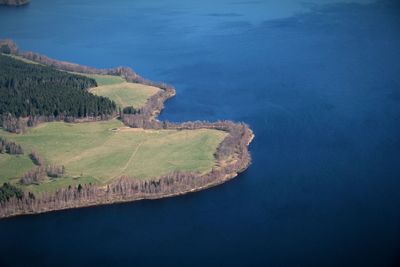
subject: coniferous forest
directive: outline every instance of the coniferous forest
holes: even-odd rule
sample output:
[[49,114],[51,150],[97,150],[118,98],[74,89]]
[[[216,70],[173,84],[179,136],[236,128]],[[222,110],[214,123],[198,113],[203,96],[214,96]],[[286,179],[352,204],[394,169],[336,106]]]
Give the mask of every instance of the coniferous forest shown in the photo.
[[56,118],[62,118],[71,117],[76,118],[106,116],[113,114],[116,109],[115,103],[107,98],[94,95],[88,92],[88,88],[97,86],[96,80],[90,78],[57,70],[53,68],[37,64],[32,64],[4,55],[0,55],[0,114],[15,117],[15,118],[26,117],[44,116]]

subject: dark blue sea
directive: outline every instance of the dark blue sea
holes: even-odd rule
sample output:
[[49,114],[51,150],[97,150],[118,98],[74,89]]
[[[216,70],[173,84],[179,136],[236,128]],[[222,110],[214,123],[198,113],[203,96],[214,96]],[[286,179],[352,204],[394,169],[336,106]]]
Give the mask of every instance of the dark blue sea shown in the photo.
[[250,147],[254,162],[247,171],[226,184],[204,191],[174,198],[72,210],[0,220],[0,266],[285,266],[400,266],[400,1],[288,0],[277,1],[213,0],[33,0],[30,5],[20,8],[0,8],[0,38],[13,38],[23,50],[31,50],[59,59],[102,68],[127,65],[149,79],[171,83],[177,88],[177,96],[167,104],[161,118],[173,121],[229,119],[248,123],[257,135]]

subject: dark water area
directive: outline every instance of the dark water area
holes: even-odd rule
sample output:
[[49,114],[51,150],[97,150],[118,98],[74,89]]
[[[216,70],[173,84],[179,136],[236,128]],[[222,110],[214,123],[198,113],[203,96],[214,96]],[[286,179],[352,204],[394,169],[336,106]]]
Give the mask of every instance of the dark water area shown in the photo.
[[205,191],[174,198],[64,211],[34,216],[17,217],[0,221],[0,266],[136,266],[145,265],[192,266],[400,266],[400,4],[396,1],[297,1],[293,0],[277,1],[131,1],[33,0],[31,4],[20,9],[0,8],[0,38],[14,38],[22,49],[35,51],[60,59],[98,67],[130,66],[147,78],[172,83],[177,89],[177,96],[168,102],[161,118],[173,121],[229,119],[248,123],[254,130],[256,137],[251,146],[253,164],[247,171],[228,183]]

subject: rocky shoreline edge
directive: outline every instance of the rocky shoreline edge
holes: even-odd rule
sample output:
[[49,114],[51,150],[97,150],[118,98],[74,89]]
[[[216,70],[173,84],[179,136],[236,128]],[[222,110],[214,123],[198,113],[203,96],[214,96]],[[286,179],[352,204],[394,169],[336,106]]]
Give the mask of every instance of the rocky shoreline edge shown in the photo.
[[33,52],[20,52],[14,42],[10,40],[0,40],[0,50],[7,50],[8,54],[14,55],[62,70],[88,74],[103,74],[123,76],[129,82],[139,83],[159,87],[160,92],[152,96],[142,109],[139,115],[127,115],[121,116],[121,120],[130,127],[150,129],[172,129],[179,130],[210,129],[222,130],[228,133],[227,137],[220,144],[215,155],[217,163],[209,173],[184,172],[176,172],[160,177],[155,177],[149,180],[139,180],[132,177],[121,177],[111,184],[103,186],[91,185],[61,189],[53,193],[45,193],[35,198],[24,197],[21,199],[13,198],[6,202],[0,203],[0,218],[4,218],[22,215],[36,214],[53,211],[135,201],[147,199],[157,199],[171,197],[199,191],[224,183],[232,179],[249,167],[251,163],[251,156],[249,150],[249,146],[255,136],[248,125],[243,123],[235,123],[231,121],[222,121],[212,122],[200,121],[179,123],[163,122],[156,119],[164,107],[164,103],[170,98],[176,95],[175,87],[162,83],[158,83],[147,80],[135,73],[132,69],[125,67],[119,67],[111,69],[98,69],[67,62],[55,60]]

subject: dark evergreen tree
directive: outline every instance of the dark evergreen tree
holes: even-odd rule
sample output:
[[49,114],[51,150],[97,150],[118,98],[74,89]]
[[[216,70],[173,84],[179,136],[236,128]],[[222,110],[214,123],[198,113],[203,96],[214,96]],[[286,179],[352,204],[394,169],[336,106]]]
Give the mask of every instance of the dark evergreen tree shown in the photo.
[[123,108],[123,114],[139,114],[140,112],[140,110],[136,109],[132,106],[128,106],[128,107]]
[[24,195],[22,190],[8,183],[4,183],[3,186],[0,187],[0,202],[4,202],[9,200],[10,198],[15,197],[20,200],[23,196]]
[[[18,128],[20,121],[14,118],[22,118],[38,116],[45,116],[54,118],[63,119],[67,117],[72,118],[107,116],[111,115],[116,111],[116,107],[115,103],[107,98],[91,94],[87,89],[98,85],[95,80],[84,76],[57,70],[50,67],[37,64],[32,64],[4,55],[0,55],[0,114],[2,114],[2,125],[6,124],[13,128]],[[32,125],[32,119],[26,123]]]

